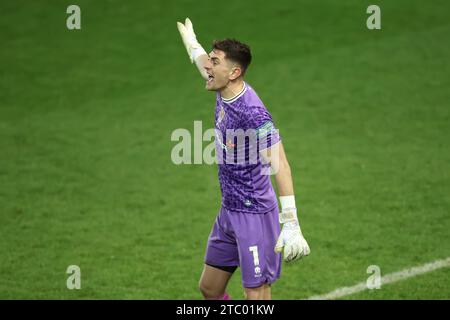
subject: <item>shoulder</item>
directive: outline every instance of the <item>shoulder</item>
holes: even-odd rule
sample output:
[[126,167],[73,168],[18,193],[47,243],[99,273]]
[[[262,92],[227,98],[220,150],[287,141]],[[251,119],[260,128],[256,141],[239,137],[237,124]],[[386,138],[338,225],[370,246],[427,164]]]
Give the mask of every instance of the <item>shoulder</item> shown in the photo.
[[253,89],[249,86],[247,95],[247,91],[242,103],[243,102],[240,109],[241,113],[242,123],[243,121],[243,127],[247,129],[250,128],[256,129],[261,126],[262,126],[268,122],[272,122],[272,117],[264,104]]
[[258,129],[258,128],[268,124],[268,123],[272,123],[272,117],[264,106],[254,105],[247,105],[242,111],[242,123],[243,129]]
[[256,92],[250,85],[246,83],[245,86],[246,86],[244,96],[243,94],[242,100],[242,104],[247,106],[260,107],[265,108],[265,107],[262,101]]

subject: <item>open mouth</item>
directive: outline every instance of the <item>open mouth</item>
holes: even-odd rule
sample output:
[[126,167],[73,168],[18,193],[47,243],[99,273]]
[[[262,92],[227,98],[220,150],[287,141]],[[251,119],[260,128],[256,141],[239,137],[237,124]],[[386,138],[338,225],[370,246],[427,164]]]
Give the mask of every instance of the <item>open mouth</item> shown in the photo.
[[215,77],[210,74],[208,74],[208,76],[207,83],[211,83],[213,80],[214,78]]

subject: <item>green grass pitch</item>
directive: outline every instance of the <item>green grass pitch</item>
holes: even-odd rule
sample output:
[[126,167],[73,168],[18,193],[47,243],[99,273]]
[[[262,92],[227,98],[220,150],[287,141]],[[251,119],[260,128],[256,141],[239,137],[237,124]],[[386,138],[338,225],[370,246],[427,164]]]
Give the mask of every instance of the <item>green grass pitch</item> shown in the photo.
[[[367,280],[367,266],[379,265],[382,275],[450,256],[450,43],[449,0],[426,1],[413,0],[277,1],[156,1],[76,0],[81,9],[81,30],[66,29],[68,1],[7,1],[0,1],[0,249],[0,299],[202,299],[197,289],[207,237],[220,205],[220,193],[215,165],[173,165],[170,156],[174,143],[169,138],[175,128],[193,129],[193,120],[202,120],[204,129],[213,127],[214,94],[204,90],[204,84],[194,66],[190,65],[175,24],[188,16],[192,19],[199,41],[208,49],[212,40],[232,36],[250,44],[254,58],[246,80],[254,87],[271,112],[283,138],[293,175],[302,229],[311,246],[311,255],[300,262],[283,266],[281,279],[272,287],[274,299],[302,299]],[[344,298],[349,299],[450,299],[449,269],[440,270]],[[381,7],[381,30],[366,29],[367,8],[372,3]],[[66,289],[67,266],[78,265],[81,269],[81,290]],[[233,298],[243,299],[239,271],[230,282],[229,292]]]

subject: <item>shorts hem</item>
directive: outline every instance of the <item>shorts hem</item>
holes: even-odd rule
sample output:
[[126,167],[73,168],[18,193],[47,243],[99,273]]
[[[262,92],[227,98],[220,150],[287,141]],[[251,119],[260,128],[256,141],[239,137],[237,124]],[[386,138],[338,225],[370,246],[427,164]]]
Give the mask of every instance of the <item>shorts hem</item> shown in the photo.
[[239,264],[233,263],[232,264],[226,263],[211,262],[210,260],[206,260],[205,259],[204,264],[206,264],[210,266],[216,266],[233,267],[239,267]]
[[242,282],[243,287],[246,288],[256,288],[266,284],[268,284],[270,285],[276,282],[277,279],[272,279],[274,280],[269,280],[252,283],[246,282]]

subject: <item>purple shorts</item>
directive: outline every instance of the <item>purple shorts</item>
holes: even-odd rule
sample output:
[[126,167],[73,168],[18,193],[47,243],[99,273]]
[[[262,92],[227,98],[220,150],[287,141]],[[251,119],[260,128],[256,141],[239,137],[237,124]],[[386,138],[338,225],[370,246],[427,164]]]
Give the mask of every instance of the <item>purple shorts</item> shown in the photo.
[[236,212],[221,208],[211,231],[208,241],[205,258],[205,263],[214,266],[240,266],[242,275],[242,283],[244,287],[249,288],[259,287],[264,284],[270,284],[279,278],[281,270],[281,254],[273,252],[278,237],[280,233],[280,228],[278,220],[278,206],[274,206],[276,207],[267,213],[248,213]]

